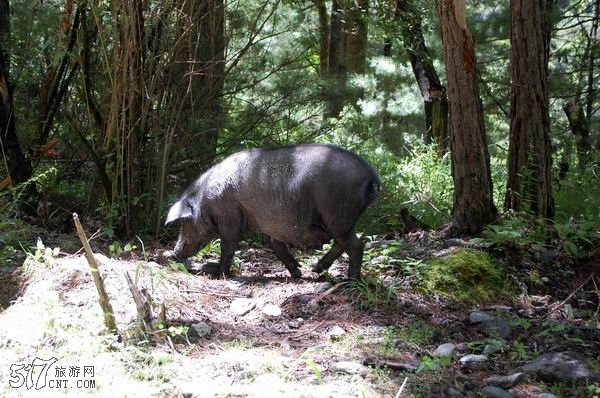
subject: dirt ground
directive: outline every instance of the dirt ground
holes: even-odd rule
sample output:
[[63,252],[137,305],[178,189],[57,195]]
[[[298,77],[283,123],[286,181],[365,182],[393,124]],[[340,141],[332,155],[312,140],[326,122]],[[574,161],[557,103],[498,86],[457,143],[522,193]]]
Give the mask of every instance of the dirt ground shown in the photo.
[[[303,256],[303,279],[293,280],[268,249],[247,247],[239,252],[235,276],[226,279],[176,270],[152,260],[160,259],[161,250],[134,251],[113,259],[101,254],[96,255],[117,322],[120,337],[106,333],[95,287],[84,256],[80,253],[39,256],[37,261],[27,263],[27,271],[4,268],[0,274],[4,302],[12,296],[11,305],[0,311],[0,396],[28,396],[177,397],[394,397],[405,380],[402,397],[443,397],[449,385],[465,391],[477,391],[477,384],[490,374],[506,373],[527,359],[528,351],[542,348],[533,345],[561,345],[586,351],[596,360],[600,351],[597,315],[568,321],[574,330],[595,319],[596,327],[575,335],[551,335],[543,341],[531,332],[541,325],[528,316],[531,327],[516,329],[516,339],[523,344],[525,353],[509,349],[490,368],[479,371],[462,370],[456,361],[431,369],[420,366],[439,344],[453,342],[470,348],[486,340],[467,323],[469,311],[491,305],[510,307],[513,312],[525,316],[535,303],[529,295],[508,303],[504,299],[478,306],[463,306],[438,297],[425,297],[413,288],[414,280],[396,267],[386,266],[384,261],[405,256],[401,249],[388,257],[372,255],[368,261],[381,264],[375,274],[385,282],[372,289],[350,289],[335,283],[343,280],[347,267],[344,259],[335,263],[327,279],[332,282],[333,290],[308,268],[318,257]],[[163,303],[168,324],[161,330],[146,336],[139,332],[135,303],[123,275],[129,273],[152,297],[156,317]],[[545,302],[547,313],[576,289],[579,280],[575,274],[569,281],[563,280]],[[533,397],[541,389],[539,381],[531,381],[518,386],[518,396]],[[358,370],[349,372],[334,370],[343,361],[350,361]],[[196,265],[217,259],[210,255],[198,260]],[[239,303],[249,306],[246,311],[235,309]],[[560,318],[563,311],[555,311],[551,317]],[[384,363],[384,367],[366,366],[374,363]],[[31,376],[25,371],[33,364]],[[421,250],[421,255],[432,249],[428,247]],[[419,255],[419,250],[412,250],[411,255]]]

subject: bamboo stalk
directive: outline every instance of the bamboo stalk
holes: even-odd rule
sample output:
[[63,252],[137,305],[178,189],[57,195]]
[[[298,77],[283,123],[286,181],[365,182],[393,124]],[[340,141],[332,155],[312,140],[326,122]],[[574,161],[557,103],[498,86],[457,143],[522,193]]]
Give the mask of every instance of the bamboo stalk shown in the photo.
[[102,309],[106,327],[111,332],[118,333],[113,310],[106,292],[103,280],[98,268],[94,255],[85,235],[85,233],[79,220],[77,213],[73,213],[73,219],[76,227],[77,233],[81,241],[85,251],[88,264],[98,292],[99,299],[99,303]]

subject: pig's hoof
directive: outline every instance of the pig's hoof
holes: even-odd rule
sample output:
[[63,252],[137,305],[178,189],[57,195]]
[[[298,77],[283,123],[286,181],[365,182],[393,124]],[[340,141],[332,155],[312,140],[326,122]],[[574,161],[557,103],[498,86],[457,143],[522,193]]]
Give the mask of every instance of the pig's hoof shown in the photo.
[[292,278],[296,279],[300,279],[302,276],[302,274],[300,270],[298,269],[293,269],[295,270],[291,270],[290,273],[292,277]]
[[207,263],[202,266],[201,271],[204,273],[210,274],[212,275],[219,276],[220,270],[220,265],[217,263]]
[[163,257],[169,259],[175,259],[176,256],[175,255],[174,251],[170,250],[165,250],[162,254]]
[[348,275],[348,279],[351,280],[357,280],[361,279],[361,277],[360,272],[358,273],[349,273]]
[[319,274],[323,272],[329,268],[328,266],[324,265],[319,262],[320,263],[318,263],[312,267],[312,271]]

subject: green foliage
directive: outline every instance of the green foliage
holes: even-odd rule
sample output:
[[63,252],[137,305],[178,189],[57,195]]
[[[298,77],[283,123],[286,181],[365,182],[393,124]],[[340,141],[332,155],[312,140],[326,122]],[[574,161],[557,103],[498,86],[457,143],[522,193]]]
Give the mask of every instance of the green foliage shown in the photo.
[[320,369],[313,359],[307,359],[306,362],[307,367],[311,370],[319,382],[321,382],[322,378],[322,374]]
[[496,298],[499,294],[503,294],[505,285],[504,272],[498,265],[494,263],[488,253],[467,249],[459,249],[444,257],[430,261],[427,270],[419,287],[427,294],[445,296],[466,303],[480,303]]
[[136,250],[137,250],[137,246],[134,245],[130,243],[127,243],[123,246],[121,246],[121,243],[117,241],[113,241],[109,246],[109,253],[112,257],[117,258],[130,253]]
[[364,278],[347,282],[345,289],[352,297],[352,303],[358,308],[362,310],[370,309],[379,306],[389,306],[396,300],[396,288],[393,286],[384,286],[380,280],[373,277],[364,277]]
[[23,222],[9,217],[0,220],[0,266],[13,265],[18,265],[20,257],[20,245],[19,241],[24,238],[23,233],[25,226]]
[[553,234],[557,239],[556,243],[559,251],[569,256],[576,257],[586,257],[600,239],[597,225],[587,221],[578,223],[573,219],[563,223],[558,222],[551,225],[546,223],[542,220],[533,218],[523,214],[509,214],[500,223],[487,225],[479,238],[472,239],[470,243],[479,243],[486,246],[513,247],[525,249],[535,245],[550,245]]
[[382,344],[381,348],[383,356],[392,356],[396,351],[396,341],[397,339],[396,334],[397,332],[395,327],[391,326],[388,326],[384,328],[382,335]]
[[526,348],[524,343],[518,340],[514,340],[512,344],[513,351],[510,352],[510,356],[512,360],[526,361],[531,359],[532,357],[528,350]]
[[408,325],[398,329],[398,338],[403,341],[419,346],[428,344],[432,344],[431,343],[435,335],[437,330],[434,326],[427,322],[420,319],[414,321],[409,323]]
[[420,259],[414,259],[409,257],[404,259],[400,259],[399,262],[400,263],[399,267],[402,273],[406,276],[411,278],[415,280],[417,284],[421,283],[424,279],[427,273],[429,266],[424,260]]
[[428,226],[435,228],[447,222],[450,218],[453,199],[453,184],[450,169],[450,164],[448,155],[441,159],[438,158],[435,147],[430,146],[426,147],[416,147],[411,151],[411,155],[400,160],[394,174],[399,180],[391,186],[397,196],[395,200],[404,206],[408,206],[411,214]]
[[502,219],[500,223],[487,225],[479,238],[472,240],[473,243],[482,243],[491,246],[499,246],[526,247],[535,244],[540,244],[548,240],[550,230],[543,220],[533,219],[527,215],[510,213]]
[[418,367],[416,371],[417,374],[429,372],[435,372],[441,369],[446,368],[450,366],[452,362],[452,357],[443,356],[437,357],[423,356],[421,358],[421,362]]
[[559,249],[567,255],[575,257],[581,257],[587,255],[588,253],[586,249],[591,249],[595,248],[595,244],[600,240],[600,236],[598,232],[597,225],[594,225],[587,223],[579,225],[569,222],[562,224],[555,224],[554,228],[558,236],[559,244]]
[[560,185],[555,188],[554,192],[556,219],[557,223],[566,223],[572,218],[596,225],[600,225],[600,202],[596,199],[600,197],[600,164],[592,164],[587,167],[585,171],[581,172],[572,172],[567,175],[566,179],[560,181]]
[[27,257],[23,265],[23,272],[28,273],[39,267],[50,268],[54,265],[55,258],[57,257],[61,250],[57,247],[54,248],[46,247],[39,237],[36,244],[35,253],[27,252]]

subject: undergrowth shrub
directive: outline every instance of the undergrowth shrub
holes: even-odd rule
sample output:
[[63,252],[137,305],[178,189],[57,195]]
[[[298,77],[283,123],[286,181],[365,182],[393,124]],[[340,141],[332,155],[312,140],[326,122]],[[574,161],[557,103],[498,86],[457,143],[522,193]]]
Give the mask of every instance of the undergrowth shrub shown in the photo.
[[554,187],[555,213],[555,221],[562,224],[572,218],[597,225],[600,225],[600,192],[600,164],[595,164],[590,166],[583,172],[574,172],[569,174]]
[[410,214],[432,229],[449,222],[452,208],[453,188],[449,158],[445,155],[441,160],[437,155],[435,147],[419,145],[409,150],[407,156],[393,154],[385,147],[372,141],[355,148],[347,147],[356,152],[367,160],[379,174],[382,186],[382,191],[378,198],[368,207],[357,229],[368,234],[376,234],[389,232],[402,228],[402,223],[399,215],[401,208],[406,207]]

